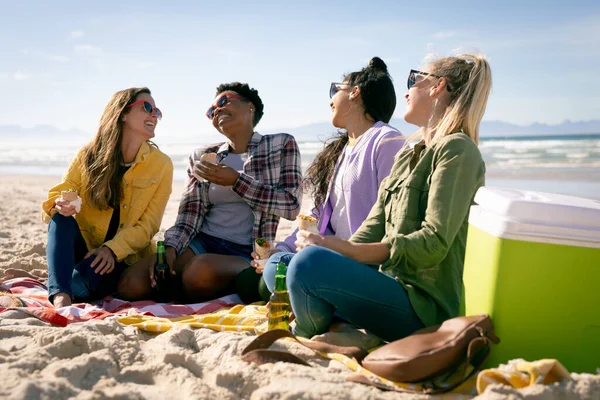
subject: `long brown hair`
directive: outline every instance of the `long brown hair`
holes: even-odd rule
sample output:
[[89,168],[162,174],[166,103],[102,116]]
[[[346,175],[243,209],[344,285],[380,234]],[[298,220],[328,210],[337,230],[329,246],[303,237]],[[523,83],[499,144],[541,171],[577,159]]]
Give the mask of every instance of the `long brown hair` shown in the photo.
[[123,195],[121,163],[123,159],[121,147],[123,132],[123,116],[129,112],[128,106],[134,102],[139,94],[146,93],[150,95],[150,89],[145,88],[131,88],[120,91],[114,94],[105,108],[100,120],[98,131],[92,141],[85,146],[83,152],[83,181],[87,183],[85,194],[86,199],[93,207],[103,210],[114,207],[121,202]]
[[[363,105],[360,109],[367,118],[388,123],[392,116],[396,106],[396,96],[392,80],[387,70],[386,64],[379,57],[374,57],[370,61],[368,66],[358,71],[345,75],[344,80],[350,87],[359,86]],[[304,181],[304,186],[314,201],[314,206],[316,210],[324,203],[335,168],[338,159],[349,140],[348,133],[340,129],[335,135],[326,141],[323,149],[307,169]]]

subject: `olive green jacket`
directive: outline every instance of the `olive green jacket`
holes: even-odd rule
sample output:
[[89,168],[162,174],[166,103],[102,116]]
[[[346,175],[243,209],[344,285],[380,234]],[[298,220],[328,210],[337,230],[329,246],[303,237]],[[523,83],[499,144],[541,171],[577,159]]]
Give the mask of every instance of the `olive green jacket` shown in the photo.
[[399,153],[389,176],[382,182],[378,194],[378,200],[367,218],[350,240],[359,243],[383,242],[390,248],[390,258],[379,267],[380,271],[393,277],[405,287],[414,310],[426,326],[438,324],[459,314],[469,210],[477,189],[484,184],[485,166],[480,152],[475,143],[464,133],[454,133],[442,139],[428,148],[421,142],[411,149]]

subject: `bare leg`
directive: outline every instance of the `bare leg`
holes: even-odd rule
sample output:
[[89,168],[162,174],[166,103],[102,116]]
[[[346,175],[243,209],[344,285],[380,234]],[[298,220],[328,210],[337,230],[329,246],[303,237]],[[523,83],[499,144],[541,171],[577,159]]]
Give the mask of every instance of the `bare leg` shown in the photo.
[[240,257],[212,254],[199,254],[184,266],[182,276],[183,289],[188,302],[195,302],[213,298],[221,293],[225,294],[239,273],[250,266],[248,262]]
[[[156,255],[152,254],[133,265],[125,269],[120,278],[118,285],[117,292],[120,298],[131,301],[142,300],[151,298],[152,291],[149,274],[149,268],[155,264],[156,259]],[[183,270],[185,265],[195,256],[190,249],[186,249],[175,261],[174,269],[180,277],[182,275],[178,272]]]

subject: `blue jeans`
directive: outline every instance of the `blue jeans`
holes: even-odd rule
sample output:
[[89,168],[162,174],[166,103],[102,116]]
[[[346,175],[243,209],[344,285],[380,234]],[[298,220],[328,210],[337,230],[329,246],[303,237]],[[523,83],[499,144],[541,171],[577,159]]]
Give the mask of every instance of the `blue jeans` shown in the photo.
[[88,299],[101,298],[114,292],[117,286],[120,275],[128,265],[122,262],[116,262],[113,271],[107,274],[101,275],[94,272],[96,268],[91,268],[91,264],[96,257],[92,256],[84,259],[88,249],[75,218],[71,217],[65,217],[57,213],[53,216],[48,228],[47,258],[48,270],[48,285],[49,301],[59,292],[67,293],[72,299]]
[[298,253],[277,253],[270,257],[265,266],[264,277],[269,290],[273,292],[276,264],[280,261],[288,265],[286,277],[286,281],[292,307],[296,320],[295,334],[307,338],[326,332],[335,314],[353,325],[367,330],[387,341],[393,341],[407,336],[424,326],[412,307],[405,289],[401,284],[389,276],[331,250],[311,245]]
[[208,253],[215,254],[237,256],[243,258],[249,263],[252,259],[250,255],[252,253],[253,249],[252,245],[245,245],[239,244],[212,236],[202,232],[199,232],[192,240],[189,247],[195,255]]

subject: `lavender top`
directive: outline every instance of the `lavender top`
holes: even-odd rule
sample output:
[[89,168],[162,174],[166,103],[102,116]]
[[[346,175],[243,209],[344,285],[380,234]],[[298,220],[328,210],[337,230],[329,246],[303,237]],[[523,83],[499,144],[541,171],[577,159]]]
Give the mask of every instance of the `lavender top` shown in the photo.
[[[350,153],[345,154],[348,158],[346,171],[344,171],[343,184],[350,228],[353,233],[358,229],[367,216],[377,199],[378,190],[382,181],[390,172],[393,165],[395,156],[404,144],[404,137],[397,129],[385,123],[379,121],[363,134]],[[332,181],[329,185],[328,195],[323,205],[317,210],[313,210],[312,215],[318,219],[318,227],[321,235],[335,235],[330,225],[330,221],[333,210],[330,200],[330,196],[332,188]],[[283,241],[276,245],[277,249],[288,252],[295,252],[296,230]],[[336,165],[336,170],[339,166],[341,156]]]

